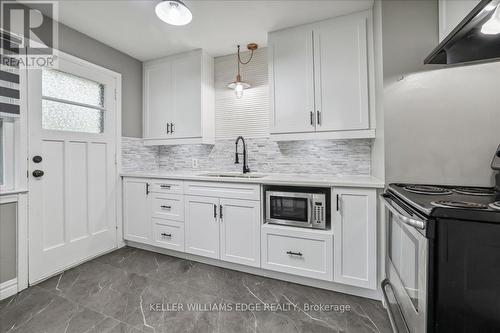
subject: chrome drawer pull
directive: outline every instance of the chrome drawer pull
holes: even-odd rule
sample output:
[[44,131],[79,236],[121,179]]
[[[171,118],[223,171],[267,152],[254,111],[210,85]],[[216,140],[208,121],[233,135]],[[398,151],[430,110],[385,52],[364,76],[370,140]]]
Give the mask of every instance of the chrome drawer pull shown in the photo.
[[171,185],[162,184],[161,183],[160,188],[165,189],[170,189],[171,187]]
[[163,209],[171,210],[172,207],[170,206],[164,205],[159,206]]
[[164,237],[172,237],[172,235],[170,234],[165,233],[161,233],[161,236]]
[[290,255],[302,256],[302,253],[300,252],[287,251],[286,253]]

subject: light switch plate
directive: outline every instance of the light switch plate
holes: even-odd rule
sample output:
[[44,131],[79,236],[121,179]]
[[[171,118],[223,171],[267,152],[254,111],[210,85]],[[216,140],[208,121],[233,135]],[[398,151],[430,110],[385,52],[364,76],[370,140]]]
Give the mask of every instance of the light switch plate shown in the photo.
[[500,145],[499,145],[496,152],[494,156],[491,164],[491,168],[495,170],[500,170]]

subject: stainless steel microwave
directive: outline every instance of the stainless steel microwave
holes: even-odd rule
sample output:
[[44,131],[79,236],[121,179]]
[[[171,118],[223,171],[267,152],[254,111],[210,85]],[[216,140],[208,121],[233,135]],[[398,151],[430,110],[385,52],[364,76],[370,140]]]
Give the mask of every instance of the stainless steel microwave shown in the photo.
[[292,226],[316,229],[327,229],[329,226],[330,209],[329,198],[330,196],[329,189],[319,188],[274,187],[270,186],[265,191],[265,222],[271,224],[287,225]]

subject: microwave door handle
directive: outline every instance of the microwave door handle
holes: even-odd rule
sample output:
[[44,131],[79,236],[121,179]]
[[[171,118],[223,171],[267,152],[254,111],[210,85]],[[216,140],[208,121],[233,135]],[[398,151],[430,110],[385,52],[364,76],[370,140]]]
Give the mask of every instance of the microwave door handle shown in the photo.
[[403,215],[397,210],[390,200],[383,196],[381,196],[385,206],[389,211],[395,215],[404,223],[415,228],[417,228],[423,230],[425,229],[425,222],[420,220],[413,219]]
[[312,226],[314,220],[313,203],[313,195],[310,195],[309,198],[308,202],[309,218],[308,224]]

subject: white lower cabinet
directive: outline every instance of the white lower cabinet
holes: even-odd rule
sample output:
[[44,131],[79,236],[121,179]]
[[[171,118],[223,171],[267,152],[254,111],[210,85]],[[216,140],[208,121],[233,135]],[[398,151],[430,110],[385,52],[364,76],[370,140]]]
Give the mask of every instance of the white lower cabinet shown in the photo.
[[155,218],[172,220],[177,221],[184,221],[184,197],[181,195],[174,195],[158,193],[151,193],[152,203],[152,216]]
[[220,219],[220,258],[225,261],[232,262],[255,267],[260,267],[260,202],[256,201],[229,199],[220,199],[221,212]]
[[137,242],[150,244],[151,240],[151,205],[148,180],[140,178],[125,178],[123,182],[123,199],[124,215],[123,219],[124,223],[124,239]]
[[185,214],[186,234],[185,238],[186,244],[185,250],[189,253],[219,259],[219,230],[220,224],[218,216],[219,212],[219,198],[190,196],[185,196]]
[[324,280],[331,281],[333,277],[332,267],[333,259],[333,236],[330,230],[322,231],[270,225],[264,225],[262,229],[262,268],[302,276]]
[[262,217],[260,185],[248,184],[132,178],[124,177],[123,184],[124,239],[163,248],[254,267],[373,290],[377,288],[377,254],[376,189],[348,188],[332,188],[331,217],[331,230],[317,230],[285,226],[262,224]]
[[342,188],[334,188],[332,194],[332,228],[334,232],[334,281],[336,282],[375,290],[377,287],[377,254],[376,193],[376,189]]
[[[257,201],[248,199],[249,194],[259,193],[260,185],[234,184],[223,186],[219,184],[212,185],[209,183],[194,182],[185,184],[186,192],[196,193],[197,189],[203,189],[201,193],[209,193],[215,196],[205,196],[189,195],[185,196],[186,252],[194,254],[249,266],[260,267],[260,233],[261,219],[260,196]],[[228,189],[234,198],[226,198],[229,194]]]
[[173,250],[184,252],[184,223],[175,221],[160,219],[152,218],[153,224],[152,237],[153,241],[152,245]]

